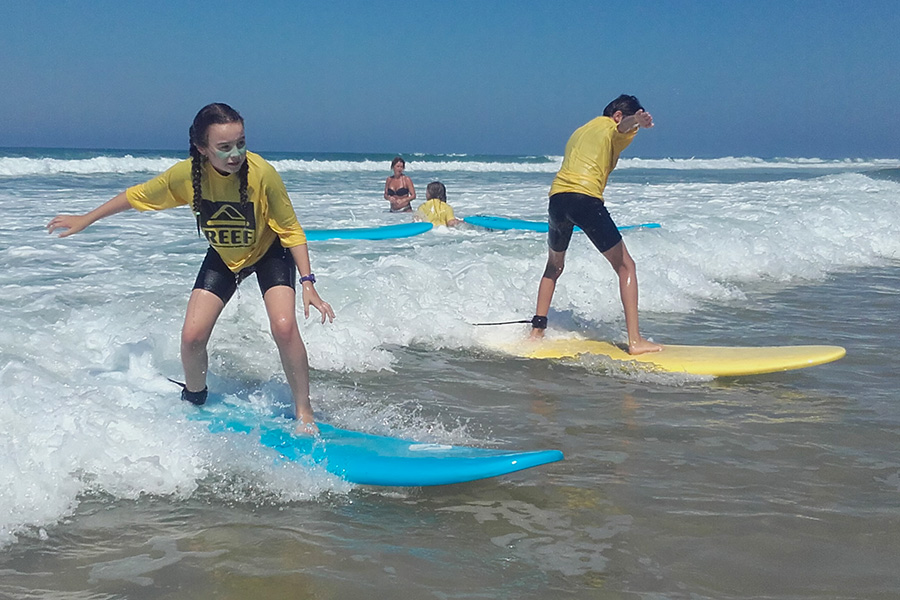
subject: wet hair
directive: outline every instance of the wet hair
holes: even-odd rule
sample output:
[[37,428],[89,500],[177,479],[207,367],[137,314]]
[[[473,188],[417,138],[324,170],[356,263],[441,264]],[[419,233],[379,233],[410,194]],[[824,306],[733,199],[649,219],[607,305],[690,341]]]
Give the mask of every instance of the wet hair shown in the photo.
[[[199,147],[205,147],[208,143],[208,130],[211,125],[239,122],[243,125],[244,121],[240,114],[226,103],[212,103],[204,107],[197,113],[189,130],[192,184],[193,190],[192,209],[197,220],[198,235],[200,232],[200,205],[202,197],[201,184],[202,163],[205,158],[199,151]],[[245,160],[238,172],[240,200],[242,204],[248,203],[248,161]]]
[[396,156],[392,159],[391,164],[391,168],[393,169],[395,165],[399,163],[403,163],[404,168],[406,164],[404,159],[400,156]]
[[433,182],[429,183],[426,189],[426,199],[439,199],[442,201],[446,202],[446,190],[445,185],[438,181]]
[[643,108],[639,101],[635,96],[622,94],[606,106],[603,112],[603,116],[612,117],[617,111],[621,111],[624,116],[630,116],[635,114]]

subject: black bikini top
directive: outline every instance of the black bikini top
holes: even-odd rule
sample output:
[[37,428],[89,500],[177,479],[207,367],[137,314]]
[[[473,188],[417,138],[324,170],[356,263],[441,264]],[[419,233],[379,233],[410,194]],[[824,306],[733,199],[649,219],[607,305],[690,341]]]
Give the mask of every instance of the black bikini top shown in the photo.
[[387,192],[389,196],[404,196],[409,195],[409,191],[407,187],[403,187],[395,190],[389,188]]

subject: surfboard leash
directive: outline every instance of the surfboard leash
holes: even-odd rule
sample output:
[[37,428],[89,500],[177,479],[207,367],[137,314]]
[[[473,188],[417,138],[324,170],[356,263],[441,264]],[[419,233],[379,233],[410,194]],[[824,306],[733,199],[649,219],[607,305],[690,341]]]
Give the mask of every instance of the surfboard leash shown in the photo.
[[196,406],[201,406],[206,402],[208,395],[208,387],[204,387],[204,389],[198,392],[192,392],[188,390],[185,383],[166,377],[166,379],[182,388],[182,394],[181,396],[182,400],[188,401]]
[[499,322],[475,323],[471,324],[474,326],[491,326],[513,324],[531,324],[534,328],[541,329],[545,329],[547,325],[547,317],[535,315],[532,319],[515,320]]

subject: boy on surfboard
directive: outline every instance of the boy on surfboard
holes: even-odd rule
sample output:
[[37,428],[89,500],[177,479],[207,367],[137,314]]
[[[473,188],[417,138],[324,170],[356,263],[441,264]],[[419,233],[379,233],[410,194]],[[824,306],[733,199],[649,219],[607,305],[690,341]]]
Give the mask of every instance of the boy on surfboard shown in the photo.
[[551,186],[549,204],[548,260],[539,285],[536,313],[532,320],[532,339],[542,338],[547,325],[547,317],[558,278],[563,272],[566,252],[575,226],[580,227],[616,271],[626,321],[629,353],[634,355],[662,350],[662,346],[645,339],[640,335],[638,323],[638,288],[635,263],[629,254],[618,230],[604,205],[603,194],[609,176],[616,165],[620,154],[631,142],[640,128],[653,127],[653,117],[645,111],[636,97],[622,94],[607,105],[602,114],[576,130],[567,142],[562,165]]

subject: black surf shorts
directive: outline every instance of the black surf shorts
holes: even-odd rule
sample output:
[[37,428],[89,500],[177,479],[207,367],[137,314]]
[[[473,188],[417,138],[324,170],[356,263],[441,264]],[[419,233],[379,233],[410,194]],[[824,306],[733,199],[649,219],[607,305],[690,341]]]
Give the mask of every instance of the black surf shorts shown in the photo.
[[202,264],[193,288],[207,290],[217,295],[226,305],[242,280],[251,274],[256,273],[258,285],[263,296],[273,286],[284,285],[296,289],[296,265],[290,250],[283,247],[277,238],[264,255],[254,264],[235,273],[230,270],[214,248],[210,247]]
[[549,202],[549,223],[548,242],[550,249],[560,253],[567,250],[575,226],[580,227],[600,252],[606,252],[622,240],[622,236],[601,199],[579,193],[565,192],[552,195]]

